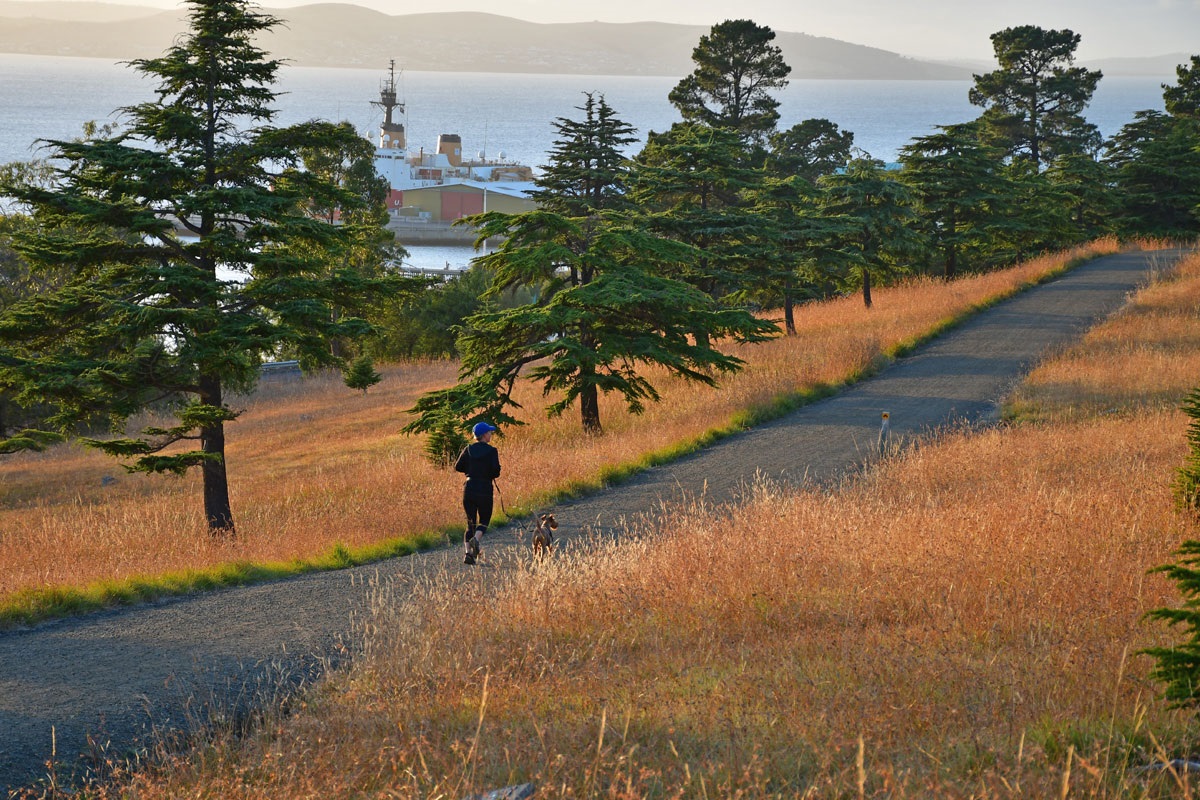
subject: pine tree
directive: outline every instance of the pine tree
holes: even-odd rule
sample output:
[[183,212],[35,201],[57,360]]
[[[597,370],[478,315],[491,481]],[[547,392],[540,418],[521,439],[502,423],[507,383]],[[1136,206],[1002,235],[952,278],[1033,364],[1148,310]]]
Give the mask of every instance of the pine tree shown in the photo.
[[940,132],[916,138],[901,150],[901,180],[915,191],[918,204],[917,215],[932,246],[941,256],[943,276],[949,280],[956,276],[967,253],[985,253],[991,236],[990,229],[1004,200],[1005,182],[1000,173],[1001,153],[980,143],[973,125],[939,126]]
[[494,423],[513,424],[511,391],[521,376],[539,384],[553,400],[546,411],[555,416],[578,404],[583,432],[602,434],[599,394],[619,393],[631,413],[638,413],[659,396],[642,367],[652,365],[684,378],[713,386],[720,374],[738,370],[743,362],[707,344],[709,340],[753,340],[765,336],[771,327],[741,311],[721,309],[706,294],[667,276],[697,253],[690,245],[658,237],[633,213],[618,188],[626,178],[619,152],[628,130],[602,99],[587,98],[581,121],[559,120],[556,125],[560,137],[540,183],[542,208],[514,216],[490,212],[467,220],[478,229],[480,241],[497,235],[504,240],[499,249],[475,261],[494,273],[491,295],[516,286],[534,287],[535,301],[514,308],[484,311],[467,319],[458,342],[463,361],[459,385],[424,395],[412,410],[417,415],[404,431],[435,434],[445,429],[448,418],[466,423],[483,417]]
[[[1181,607],[1165,607],[1152,610],[1146,617],[1164,621],[1173,626],[1182,625],[1186,633],[1185,642],[1169,647],[1155,647],[1141,651],[1157,661],[1150,674],[1151,678],[1165,684],[1165,695],[1172,707],[1200,707],[1200,541],[1190,539],[1183,542],[1176,554],[1179,558],[1176,562],[1158,567],[1152,571],[1162,573],[1176,583],[1185,600]],[[1189,450],[1187,461],[1177,472],[1174,486],[1176,502],[1181,510],[1193,514],[1200,512],[1200,388],[1189,393],[1183,405],[1183,410],[1190,420],[1187,435]]]
[[762,263],[756,242],[763,230],[752,209],[754,194],[766,178],[765,171],[747,166],[748,153],[741,139],[732,130],[693,123],[678,123],[665,133],[651,135],[645,147],[635,158],[629,198],[646,213],[646,223],[660,236],[695,246],[695,256],[672,267],[671,276],[696,287],[718,300],[762,282]]
[[1093,151],[1101,144],[1098,130],[1081,116],[1102,76],[1101,72],[1073,66],[1080,36],[1069,30],[1047,30],[1026,24],[1000,31],[990,36],[1000,69],[974,77],[975,84],[969,91],[970,103],[986,108],[980,120],[988,140],[1005,148],[1011,157],[1029,160],[1038,171],[1058,155]]
[[361,390],[364,396],[370,387],[380,382],[382,376],[375,371],[372,359],[366,355],[361,355],[351,363],[344,376],[344,383],[349,389]]
[[923,247],[924,243],[914,228],[913,192],[885,170],[882,162],[868,158],[859,158],[850,162],[845,171],[823,177],[820,181],[824,214],[841,224],[829,246],[830,257],[840,260],[838,267],[844,285],[861,289],[865,307],[872,307],[872,282],[877,277],[894,275],[905,271],[906,260]]
[[786,87],[790,67],[784,62],[780,48],[773,44],[775,32],[750,20],[727,20],[712,27],[707,35],[702,36],[692,55],[696,68],[669,93],[669,100],[679,111],[684,121],[734,131],[746,145],[761,144],[773,132],[779,117],[779,101],[769,92]]
[[1200,232],[1200,120],[1173,116],[1154,111],[1141,111],[1109,141],[1105,156],[1116,190],[1116,227],[1125,235],[1190,238]]
[[1190,63],[1176,66],[1177,81],[1175,85],[1162,84],[1165,109],[1171,115],[1178,118],[1188,118],[1200,122],[1200,55],[1191,55]]
[[[49,147],[60,166],[53,186],[13,181],[0,188],[30,210],[35,224],[13,244],[34,267],[68,269],[65,286],[10,307],[0,317],[0,386],[15,391],[23,403],[45,402],[57,407],[51,421],[58,430],[72,433],[85,423],[106,419],[116,438],[85,438],[83,442],[113,456],[132,459],[131,470],[178,473],[201,468],[205,519],[212,532],[233,532],[225,456],[226,424],[238,416],[226,401],[227,392],[251,389],[261,361],[286,348],[316,365],[339,363],[328,348],[331,338],[356,338],[369,330],[362,318],[347,314],[334,319],[333,309],[390,287],[337,265],[351,241],[346,231],[308,213],[314,201],[353,210],[360,201],[349,192],[299,168],[303,152],[346,147],[349,131],[320,122],[281,128],[272,127],[273,82],[279,65],[253,43],[278,21],[237,0],[189,0],[189,31],[160,58],[133,61],[134,68],[158,82],[157,99],[124,109],[127,129],[78,141],[50,141]],[[143,409],[166,405],[175,420],[128,435],[125,421]]]

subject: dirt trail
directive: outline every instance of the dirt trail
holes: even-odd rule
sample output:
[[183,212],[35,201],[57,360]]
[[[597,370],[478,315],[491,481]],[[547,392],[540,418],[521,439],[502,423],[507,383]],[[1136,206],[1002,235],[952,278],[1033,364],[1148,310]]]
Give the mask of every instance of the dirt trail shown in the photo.
[[[88,740],[105,743],[108,756],[135,752],[139,742],[155,731],[187,729],[196,720],[205,718],[209,701],[222,708],[236,708],[242,701],[290,691],[351,649],[355,616],[365,610],[371,579],[393,580],[400,586],[440,569],[461,568],[458,550],[446,548],[362,568],[324,573],[44,624],[28,629],[0,633],[0,786],[15,788],[43,776],[55,734],[62,773],[69,774],[95,752]],[[1000,399],[1045,351],[1073,340],[1090,324],[1119,307],[1153,267],[1168,264],[1179,252],[1124,254],[1102,258],[992,308],[855,387],[673,463],[647,471],[620,486],[555,508],[565,541],[587,530],[620,528],[622,521],[660,510],[662,503],[700,494],[713,503],[730,502],[757,475],[782,482],[831,481],[862,464],[875,447],[882,411],[890,412],[893,441],[954,422],[978,424],[994,419]],[[490,548],[513,538],[499,534]]]

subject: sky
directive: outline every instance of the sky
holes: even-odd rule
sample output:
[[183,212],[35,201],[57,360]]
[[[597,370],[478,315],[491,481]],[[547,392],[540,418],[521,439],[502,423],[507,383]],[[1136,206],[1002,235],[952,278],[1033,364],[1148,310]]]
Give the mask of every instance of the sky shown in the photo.
[[[436,11],[482,11],[537,22],[576,22],[597,20],[607,22],[659,21],[710,26],[727,18],[748,18],[779,31],[792,31],[829,37],[927,59],[993,59],[989,35],[1006,27],[1029,24],[1052,29],[1069,28],[1082,36],[1076,56],[1083,59],[1200,53],[1200,0],[904,0],[435,0],[332,0],[353,3],[394,15]],[[282,9],[319,0],[259,0],[261,6]],[[111,0],[115,2],[172,8],[178,0]]]

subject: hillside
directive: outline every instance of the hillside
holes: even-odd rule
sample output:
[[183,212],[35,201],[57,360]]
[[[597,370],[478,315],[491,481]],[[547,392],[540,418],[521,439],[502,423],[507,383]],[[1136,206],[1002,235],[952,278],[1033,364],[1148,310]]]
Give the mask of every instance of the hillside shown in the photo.
[[142,5],[125,5],[114,3],[92,2],[82,2],[78,0],[48,0],[41,2],[30,2],[26,0],[0,0],[0,19],[6,28],[8,20],[36,18],[43,20],[90,22],[111,22],[143,18],[161,14],[163,10]]
[[[271,11],[286,22],[266,37],[263,44],[275,55],[300,66],[375,67],[394,58],[408,70],[683,76],[692,69],[690,53],[707,27],[661,23],[584,23],[538,24],[490,14],[470,13],[429,13],[392,16],[348,4],[319,4]],[[124,59],[159,55],[184,27],[179,11],[158,12],[102,3],[40,3],[0,0],[0,52]],[[778,43],[796,78],[887,79],[969,79],[970,72],[960,67],[912,59],[888,51],[800,33],[778,32]]]
[[1189,63],[1191,55],[1181,52],[1138,58],[1112,58],[1081,62],[1081,65],[1091,69],[1099,69],[1107,76],[1134,76],[1161,77],[1165,80],[1174,82],[1176,66]]

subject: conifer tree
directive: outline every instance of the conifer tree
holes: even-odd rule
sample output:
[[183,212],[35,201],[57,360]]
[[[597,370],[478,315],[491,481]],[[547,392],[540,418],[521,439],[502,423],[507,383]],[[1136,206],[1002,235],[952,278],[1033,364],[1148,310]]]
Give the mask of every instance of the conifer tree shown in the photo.
[[1189,118],[1200,123],[1200,55],[1192,55],[1189,64],[1181,64],[1176,67],[1177,80],[1175,85],[1162,84],[1165,109],[1171,115],[1178,118]]
[[[36,267],[64,267],[70,274],[64,286],[8,308],[0,318],[0,386],[15,390],[22,401],[52,403],[56,429],[69,432],[98,419],[107,421],[116,438],[86,438],[83,442],[111,455],[133,460],[130,470],[176,473],[201,468],[205,519],[213,533],[233,531],[225,455],[226,424],[239,415],[227,402],[228,392],[247,390],[255,383],[260,362],[285,348],[316,365],[339,363],[329,350],[330,338],[359,336],[368,330],[362,319],[348,312],[335,319],[331,310],[388,287],[337,265],[348,240],[345,230],[307,213],[314,201],[350,210],[360,203],[350,192],[300,168],[303,152],[344,147],[349,133],[321,122],[276,129],[271,124],[277,61],[269,59],[254,41],[278,21],[239,0],[189,0],[189,30],[162,57],[133,61],[134,69],[157,81],[156,99],[124,109],[125,129],[76,142],[48,142],[59,167],[52,186],[15,181],[0,188],[28,208],[36,224],[14,239],[14,246]],[[128,434],[127,418],[150,406],[170,409],[174,421]]]
[[746,145],[761,144],[774,130],[779,117],[778,110],[779,102],[769,91],[786,87],[790,68],[783,59],[781,49],[772,43],[776,34],[768,27],[744,19],[725,21],[712,27],[693,50],[692,59],[696,66],[669,94],[669,100],[679,111],[684,121],[734,131]]
[[873,303],[871,291],[874,278],[905,272],[906,262],[925,244],[914,228],[913,192],[885,170],[882,162],[869,158],[857,158],[850,162],[845,171],[823,177],[820,181],[824,213],[840,224],[829,247],[830,256],[840,259],[839,271],[844,284],[861,290],[865,307],[870,308]]
[[826,119],[816,118],[804,120],[785,131],[778,132],[771,136],[768,164],[769,172],[776,177],[785,178],[796,175],[813,184],[823,175],[831,174],[844,167],[850,161],[854,146],[854,132],[840,130],[838,125]]
[[1200,232],[1200,121],[1147,110],[1137,112],[1133,121],[1125,125],[1108,144],[1104,157],[1116,189],[1116,227],[1122,234],[1190,238]]
[[832,269],[843,262],[844,254],[839,249],[841,240],[850,234],[852,223],[847,217],[828,214],[824,211],[821,188],[810,183],[798,174],[785,178],[769,177],[752,193],[753,205],[749,210],[756,220],[756,232],[750,241],[758,243],[764,264],[758,273],[759,282],[734,295],[758,301],[763,306],[772,308],[782,304],[785,334],[796,334],[795,307],[798,301],[824,296],[834,290],[839,277]]
[[695,246],[696,256],[673,267],[670,275],[696,287],[718,300],[760,282],[762,263],[756,241],[763,231],[752,209],[754,193],[766,177],[764,170],[749,167],[746,147],[733,130],[692,123],[679,123],[663,134],[652,134],[643,150],[636,156],[629,196],[646,215],[646,223],[659,235]]
[[619,188],[626,176],[620,150],[630,139],[630,128],[618,119],[603,98],[588,97],[581,121],[560,119],[556,124],[559,136],[544,175],[539,179],[541,208],[515,216],[490,212],[467,220],[478,229],[479,239],[503,236],[501,248],[475,260],[494,274],[491,295],[516,286],[534,287],[536,300],[511,309],[486,310],[467,319],[458,341],[463,365],[459,385],[424,395],[412,410],[417,415],[405,432],[438,434],[452,418],[465,424],[484,417],[495,423],[514,424],[512,390],[521,376],[540,384],[551,401],[547,412],[556,416],[578,404],[583,432],[594,435],[602,433],[599,398],[603,392],[620,394],[632,414],[659,398],[643,367],[653,365],[690,380],[713,386],[720,374],[738,370],[742,361],[709,345],[708,341],[758,339],[771,328],[745,312],[719,308],[708,295],[667,276],[697,253],[690,245],[657,237],[626,205]]
[[1098,130],[1081,116],[1103,73],[1073,66],[1080,35],[1068,30],[1048,30],[1026,24],[1002,30],[990,36],[999,68],[983,75],[974,75],[975,84],[969,91],[969,102],[985,109],[980,121],[988,140],[1005,148],[1011,157],[1029,160],[1038,171],[1058,155],[1094,151],[1101,141]]
[[[1186,633],[1185,641],[1174,646],[1149,648],[1141,652],[1157,660],[1150,677],[1166,685],[1164,694],[1172,707],[1200,707],[1200,541],[1187,539],[1176,553],[1178,561],[1154,569],[1176,583],[1185,600],[1182,606],[1157,608],[1148,613],[1148,618],[1164,621],[1173,626],[1182,626]],[[1186,463],[1177,471],[1174,486],[1176,505],[1186,513],[1194,514],[1200,511],[1200,389],[1194,389],[1185,400],[1182,409],[1190,420],[1187,435],[1189,452]]]
[[949,280],[956,276],[967,253],[981,253],[986,251],[991,235],[990,229],[1005,198],[1005,181],[1000,173],[1001,153],[980,143],[973,125],[939,126],[939,132],[913,139],[901,152],[901,180],[915,191],[918,204],[917,217],[931,245],[941,258],[943,276]]
[[1046,174],[1051,183],[1066,200],[1068,216],[1072,235],[1063,243],[1068,244],[1090,240],[1112,231],[1112,216],[1116,207],[1115,194],[1112,190],[1112,175],[1106,164],[1093,154],[1069,154],[1055,158],[1048,167]]
[[382,376],[375,371],[372,359],[366,355],[361,355],[351,363],[344,376],[344,383],[349,389],[361,390],[364,396],[370,387],[380,382]]

